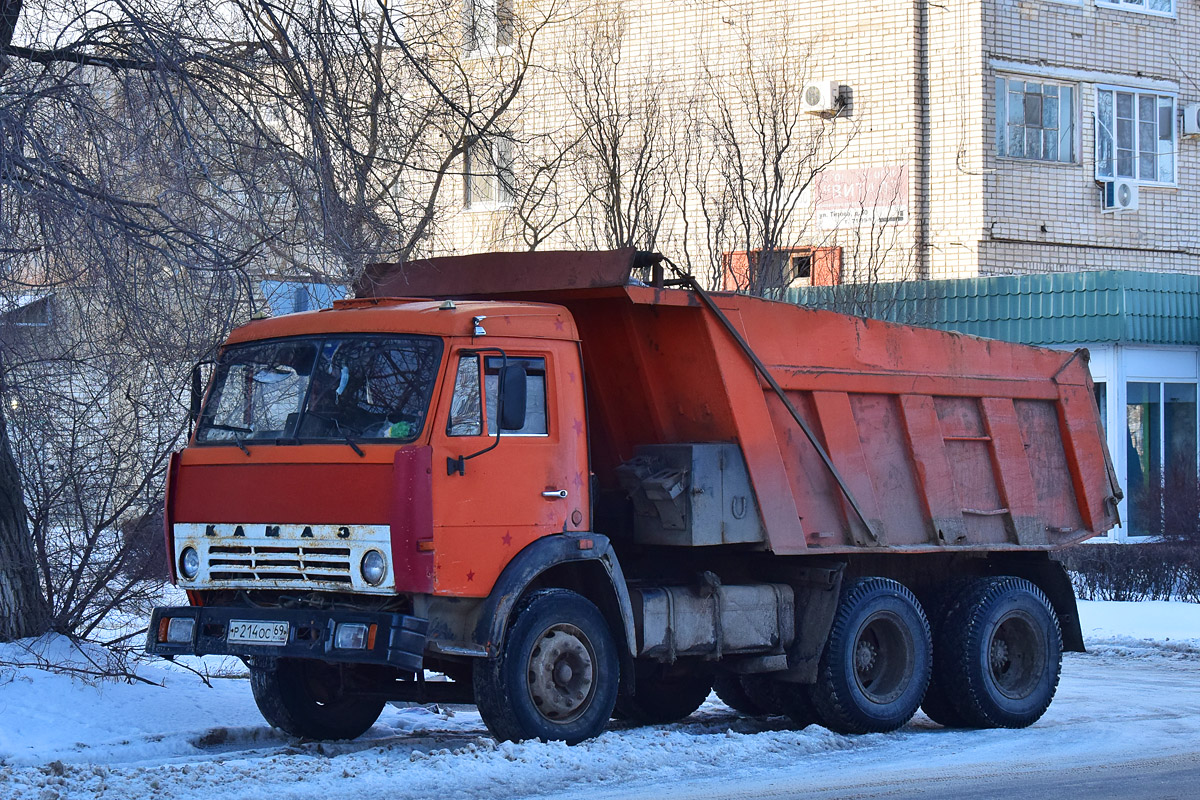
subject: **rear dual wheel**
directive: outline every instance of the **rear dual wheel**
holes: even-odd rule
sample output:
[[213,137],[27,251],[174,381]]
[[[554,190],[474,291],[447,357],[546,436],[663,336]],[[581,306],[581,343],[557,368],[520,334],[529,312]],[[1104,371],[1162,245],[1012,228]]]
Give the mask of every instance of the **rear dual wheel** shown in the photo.
[[712,688],[713,678],[711,670],[695,663],[681,662],[672,665],[650,660],[638,659],[634,667],[635,694],[618,696],[616,710],[619,716],[645,724],[664,724],[684,719],[696,711],[706,700]]
[[771,713],[769,709],[764,707],[752,699],[743,682],[742,677],[736,673],[720,670],[714,675],[713,688],[719,699],[732,709],[744,715],[753,717],[766,715]]
[[975,578],[963,586],[945,607],[935,625],[933,676],[923,706],[930,718],[948,727],[1025,728],[1038,720],[1048,708],[1055,693],[1061,669],[1062,642],[1057,617],[1044,594],[1028,580],[1014,577]]
[[789,718],[795,727],[801,729],[819,721],[819,716],[811,698],[811,686],[777,680],[762,674],[742,675],[740,681],[748,698],[757,707],[763,709],[762,713],[772,715],[783,715]]
[[931,633],[924,613],[913,593],[897,581],[874,577],[850,580],[844,585],[835,618],[823,653],[819,661],[817,682],[811,687],[810,694],[818,719],[827,727],[841,733],[887,732],[899,728],[909,720],[920,705],[930,678],[932,655]]

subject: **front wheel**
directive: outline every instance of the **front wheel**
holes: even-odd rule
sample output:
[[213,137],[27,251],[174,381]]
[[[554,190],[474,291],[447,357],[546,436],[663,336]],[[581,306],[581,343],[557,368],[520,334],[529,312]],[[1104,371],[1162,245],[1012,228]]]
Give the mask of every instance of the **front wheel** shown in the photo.
[[365,668],[354,665],[339,665],[307,659],[279,659],[273,669],[255,667],[250,669],[250,680],[253,696],[263,716],[269,724],[293,736],[323,740],[352,739],[367,731],[379,717],[385,701],[348,692],[345,688],[349,672]]
[[525,739],[556,740],[574,744],[601,733],[613,711],[619,684],[619,658],[607,624],[595,605],[575,592],[561,589],[537,590],[520,600],[498,657],[475,662],[473,682],[476,703],[485,725],[497,740],[521,741]]
[[912,717],[925,694],[931,671],[931,634],[923,610],[911,591],[896,581],[882,578],[865,578],[851,581],[844,586],[830,634],[818,666],[818,679],[811,689],[811,698],[822,724],[839,733],[887,732],[900,727]]

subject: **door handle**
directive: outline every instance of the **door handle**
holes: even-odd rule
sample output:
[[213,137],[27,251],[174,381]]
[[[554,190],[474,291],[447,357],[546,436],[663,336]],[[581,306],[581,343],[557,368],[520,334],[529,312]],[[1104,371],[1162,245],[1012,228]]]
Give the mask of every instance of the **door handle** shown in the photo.
[[568,497],[568,494],[567,490],[549,490],[541,492],[543,497],[549,499],[564,499]]

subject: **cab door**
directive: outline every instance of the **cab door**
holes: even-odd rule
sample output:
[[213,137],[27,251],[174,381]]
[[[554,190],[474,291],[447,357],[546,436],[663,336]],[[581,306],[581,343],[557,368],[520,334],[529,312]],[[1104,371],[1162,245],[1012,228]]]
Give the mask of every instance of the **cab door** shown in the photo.
[[[558,532],[587,529],[590,523],[583,393],[577,346],[572,342],[538,342],[543,348],[529,349],[518,345],[452,349],[439,413],[434,421],[433,454],[435,593],[468,596],[486,596],[506,563],[521,549],[539,537]],[[522,426],[498,431],[501,372],[506,365],[522,367],[513,378],[524,380],[525,406]]]

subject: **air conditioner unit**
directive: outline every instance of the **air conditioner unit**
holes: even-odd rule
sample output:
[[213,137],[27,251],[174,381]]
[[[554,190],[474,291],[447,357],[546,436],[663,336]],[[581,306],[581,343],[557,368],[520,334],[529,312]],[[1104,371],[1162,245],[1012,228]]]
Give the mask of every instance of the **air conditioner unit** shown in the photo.
[[805,113],[822,114],[837,112],[841,107],[841,85],[836,81],[823,80],[808,83],[804,86],[801,99],[801,108]]
[[1200,137],[1200,103],[1191,103],[1183,106],[1183,135],[1187,137]]
[[1102,211],[1112,213],[1119,213],[1136,211],[1139,205],[1138,184],[1132,179],[1119,179],[1101,182],[1102,194]]

